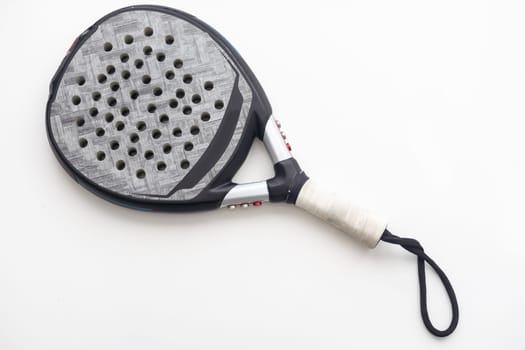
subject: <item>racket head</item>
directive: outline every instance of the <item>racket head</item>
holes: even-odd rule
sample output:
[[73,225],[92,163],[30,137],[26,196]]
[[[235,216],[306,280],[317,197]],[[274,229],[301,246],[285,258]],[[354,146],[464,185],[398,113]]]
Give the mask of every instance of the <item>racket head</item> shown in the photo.
[[46,113],[46,125],[49,142],[60,163],[75,180],[94,193],[112,202],[137,209],[175,211],[209,209],[219,207],[227,193],[236,186],[230,181],[244,160],[255,137],[263,138],[271,113],[271,107],[258,81],[236,50],[213,28],[189,14],[170,8],[155,6],[134,6],[115,11],[100,19],[77,38],[52,79]]

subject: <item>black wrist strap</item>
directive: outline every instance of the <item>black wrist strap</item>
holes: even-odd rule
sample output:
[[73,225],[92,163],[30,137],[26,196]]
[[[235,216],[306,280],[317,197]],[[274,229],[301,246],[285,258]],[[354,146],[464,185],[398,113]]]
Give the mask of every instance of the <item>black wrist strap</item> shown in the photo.
[[[445,274],[437,264],[425,253],[423,248],[417,240],[409,238],[404,238],[394,235],[387,230],[385,230],[381,238],[382,241],[394,244],[398,244],[408,251],[416,255],[418,263],[418,272],[420,292],[420,309],[423,322],[428,331],[434,335],[440,337],[444,337],[450,335],[457,327],[459,315],[458,305],[455,293],[449,280]],[[449,297],[452,310],[452,317],[451,322],[448,328],[444,330],[439,330],[434,327],[429,318],[427,303],[426,277],[425,273],[425,262],[431,266],[438,275]]]

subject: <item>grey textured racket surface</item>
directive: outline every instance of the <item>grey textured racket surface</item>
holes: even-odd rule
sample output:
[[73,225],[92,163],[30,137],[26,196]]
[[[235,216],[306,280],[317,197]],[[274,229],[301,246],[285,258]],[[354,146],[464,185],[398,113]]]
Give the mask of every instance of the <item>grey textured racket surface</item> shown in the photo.
[[[119,13],[102,22],[75,53],[63,75],[50,110],[50,122],[51,132],[59,150],[67,161],[84,176],[102,188],[136,198],[154,198],[160,200],[186,200],[196,197],[223,168],[236,148],[243,131],[252,102],[252,90],[224,51],[208,33],[180,18],[162,12],[137,10]],[[234,132],[222,156],[193,187],[172,191],[192,169],[207,150],[223,120],[226,108],[230,102],[236,79],[242,100]]]

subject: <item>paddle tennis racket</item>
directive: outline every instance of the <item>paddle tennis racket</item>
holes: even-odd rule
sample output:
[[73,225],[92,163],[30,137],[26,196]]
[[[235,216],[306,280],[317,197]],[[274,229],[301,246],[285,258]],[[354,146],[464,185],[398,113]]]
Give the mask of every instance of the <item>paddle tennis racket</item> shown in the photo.
[[[133,6],[110,13],[92,25],[75,40],[52,79],[46,111],[46,129],[51,148],[64,169],[81,185],[97,195],[113,203],[138,210],[179,212],[257,206],[265,202],[288,202],[335,226],[372,249],[380,240],[400,245],[417,256],[419,276],[421,312],[425,325],[435,336],[446,336],[453,332],[458,322],[458,306],[452,286],[443,272],[425,253],[417,240],[395,236],[386,229],[386,223],[342,198],[323,190],[305,174],[293,156],[278,123],[272,115],[272,108],[259,82],[236,50],[213,28],[189,14],[169,8],[156,6]],[[446,330],[437,330],[429,320],[426,303],[425,262],[434,268],[446,288],[452,307],[452,322]],[[231,181],[245,159],[255,138],[262,140],[274,166],[275,176],[267,181],[239,184]]]

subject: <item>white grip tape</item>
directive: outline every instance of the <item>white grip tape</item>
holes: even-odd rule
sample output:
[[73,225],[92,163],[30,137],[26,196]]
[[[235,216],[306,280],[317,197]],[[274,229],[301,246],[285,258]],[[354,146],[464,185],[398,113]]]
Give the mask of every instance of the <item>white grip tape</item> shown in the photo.
[[387,225],[385,221],[372,216],[369,212],[353,205],[348,201],[340,197],[333,193],[323,191],[316,183],[309,179],[303,186],[299,193],[295,205],[302,209],[333,225],[339,229],[367,245],[370,248],[374,248],[377,244]]

